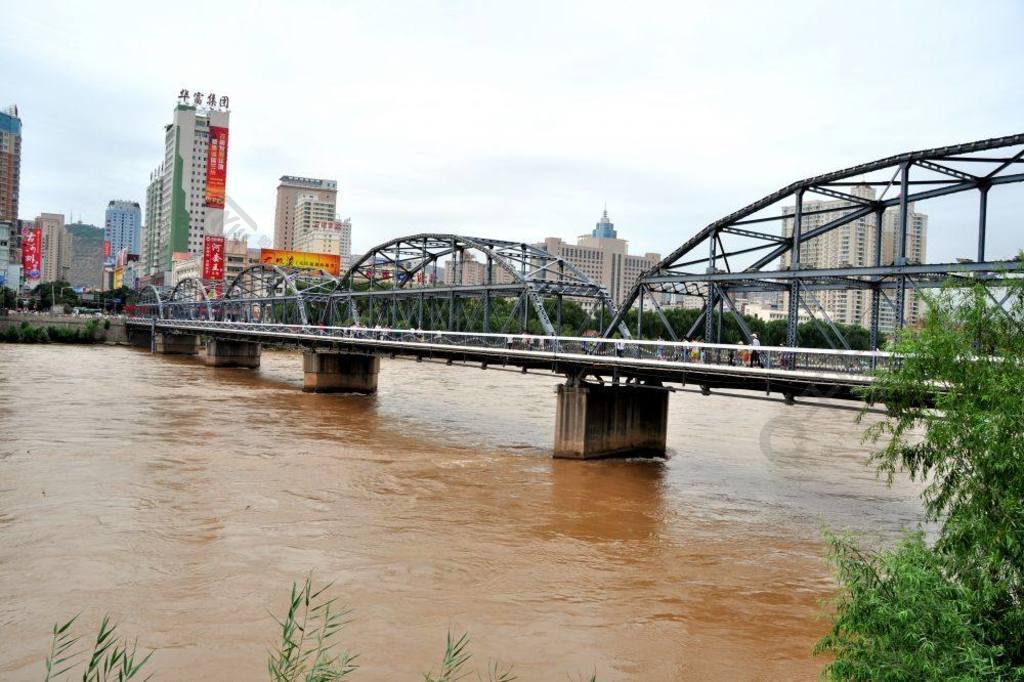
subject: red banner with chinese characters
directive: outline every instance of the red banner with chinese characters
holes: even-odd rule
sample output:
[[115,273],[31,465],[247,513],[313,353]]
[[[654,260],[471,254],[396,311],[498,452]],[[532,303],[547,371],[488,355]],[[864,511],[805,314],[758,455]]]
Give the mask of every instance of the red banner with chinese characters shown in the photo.
[[228,129],[224,127],[213,126],[209,127],[209,143],[207,163],[206,207],[223,209],[225,205],[226,187],[226,177],[228,138]]
[[224,277],[225,271],[224,267],[225,249],[225,238],[221,236],[207,235],[204,238],[204,247],[202,263],[202,279],[207,280],[221,281]]
[[109,258],[111,254],[111,244],[109,240],[104,240],[104,258]]
[[23,275],[26,283],[41,279],[42,257],[42,228],[25,228],[22,232],[22,265]]

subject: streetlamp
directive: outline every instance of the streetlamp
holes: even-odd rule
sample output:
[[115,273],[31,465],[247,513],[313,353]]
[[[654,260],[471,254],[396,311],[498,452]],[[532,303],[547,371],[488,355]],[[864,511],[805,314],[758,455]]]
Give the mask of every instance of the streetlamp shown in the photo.
[[[55,287],[53,282],[51,282],[51,313],[57,302],[54,292]],[[71,287],[61,287],[59,295],[63,296],[63,291],[70,289],[74,289]]]

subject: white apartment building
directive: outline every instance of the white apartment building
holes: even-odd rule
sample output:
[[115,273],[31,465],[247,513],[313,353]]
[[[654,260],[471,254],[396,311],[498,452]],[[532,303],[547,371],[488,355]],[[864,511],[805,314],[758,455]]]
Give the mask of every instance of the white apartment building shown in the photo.
[[[274,249],[296,250],[295,215],[297,204],[301,196],[312,196],[316,202],[330,204],[334,208],[337,204],[337,180],[298,177],[285,175],[280,178],[277,190],[275,213]],[[335,208],[331,209],[330,215],[323,219],[330,220],[335,218]]]
[[[739,310],[742,314],[757,318],[767,322],[787,319],[788,315],[787,308],[780,309],[774,306],[757,301],[744,301],[738,303]],[[810,321],[810,316],[802,308],[798,314],[798,322],[802,323]]]
[[[874,265],[876,249],[876,228],[874,215],[867,215],[801,244],[800,264],[804,268],[864,267]],[[871,318],[871,290],[826,290],[812,293],[833,322],[869,327]],[[928,215],[914,211],[914,204],[909,205],[906,247],[908,263],[923,263],[926,259]],[[842,200],[808,200],[803,202],[802,231],[807,232],[830,222],[845,214],[838,209],[850,206],[850,202]],[[892,265],[896,258],[896,235],[899,222],[899,207],[891,207],[882,216],[881,265]],[[922,303],[912,289],[908,289],[905,306],[905,320],[908,325],[917,324],[923,312]],[[896,314],[884,301],[880,310],[880,328],[889,332],[895,327]],[[874,189],[866,184],[851,188],[852,195],[871,200],[876,199]],[[783,220],[782,235],[790,238],[793,231],[793,219],[788,217]],[[792,255],[787,253],[781,258],[780,269],[789,269]],[[792,216],[796,208],[790,206],[782,208],[784,216]],[[787,309],[789,297],[783,295],[782,308]]]
[[352,264],[351,257],[351,219],[337,220],[332,218],[314,221],[309,228],[297,233],[294,250],[316,253],[336,255],[340,257],[341,272],[344,273]]
[[316,193],[303,193],[298,195],[293,212],[292,230],[294,250],[303,250],[298,248],[298,243],[308,231],[312,230],[314,224],[336,220],[336,204],[332,201],[321,200]]
[[158,257],[159,251],[159,232],[158,227],[161,217],[164,176],[163,164],[161,164],[151,172],[147,187],[140,241],[140,256],[141,272],[146,276],[156,273],[161,268]]
[[175,286],[184,279],[191,278],[200,278],[202,270],[202,259],[201,255],[194,255],[181,252],[172,260],[169,281],[169,286]]

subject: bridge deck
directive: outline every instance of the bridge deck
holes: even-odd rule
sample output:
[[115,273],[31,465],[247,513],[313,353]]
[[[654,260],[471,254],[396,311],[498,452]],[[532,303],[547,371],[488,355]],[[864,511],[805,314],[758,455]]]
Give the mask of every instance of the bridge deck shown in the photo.
[[128,326],[166,333],[188,334],[305,348],[443,359],[480,364],[546,369],[559,374],[660,383],[694,384],[714,388],[735,388],[787,394],[859,399],[857,389],[872,384],[871,368],[889,366],[895,359],[888,353],[771,347],[756,348],[762,367],[751,366],[751,347],[717,344],[453,332],[351,327],[333,327],[193,320],[129,318]]

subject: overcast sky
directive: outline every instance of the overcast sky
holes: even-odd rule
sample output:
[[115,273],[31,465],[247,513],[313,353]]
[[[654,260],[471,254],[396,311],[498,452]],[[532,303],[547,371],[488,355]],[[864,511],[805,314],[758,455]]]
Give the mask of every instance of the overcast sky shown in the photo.
[[[0,106],[18,103],[24,122],[21,217],[52,210],[99,225],[108,199],[143,200],[148,176],[163,156],[163,131],[181,88],[230,96],[232,109],[227,191],[268,236],[272,234],[275,187],[281,174],[336,178],[341,189],[340,214],[351,217],[356,251],[397,236],[428,230],[530,240],[552,235],[570,239],[593,228],[604,204],[634,251],[667,253],[702,226],[794,180],[898,152],[1024,131],[1024,2],[669,2],[408,2],[235,4],[230,2],[72,3],[35,1],[5,4],[0,45]],[[964,215],[933,216],[929,244],[932,260],[971,254],[973,247],[959,243]],[[1020,223],[1004,208],[993,238],[1002,256],[1022,246]]]

